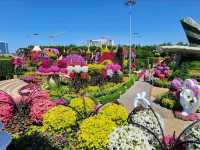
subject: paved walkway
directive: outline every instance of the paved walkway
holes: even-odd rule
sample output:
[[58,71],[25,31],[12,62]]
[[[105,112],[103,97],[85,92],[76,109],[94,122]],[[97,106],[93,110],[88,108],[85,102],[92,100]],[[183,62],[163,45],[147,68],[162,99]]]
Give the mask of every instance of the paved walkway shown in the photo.
[[25,86],[26,85],[28,84],[23,81],[18,79],[12,79],[10,80],[0,81],[0,90],[1,90],[7,93],[13,97],[13,98],[18,97],[20,96],[18,92],[18,90]]
[[144,91],[147,93],[147,97],[148,99],[150,98],[151,90],[151,85],[145,82],[141,81],[136,81],[134,85],[124,94],[121,96],[119,101],[126,107],[129,113],[133,110],[134,106],[133,107],[133,102],[138,92],[139,93],[140,93]]
[[[154,87],[147,83],[142,81],[136,81],[134,85],[123,95],[120,98],[120,103],[122,103],[127,109],[129,113],[133,110],[134,106],[133,107],[133,102],[135,97],[138,92],[146,91],[147,95],[147,98],[152,101],[153,101],[158,94],[164,93],[168,91],[167,89],[162,89]],[[173,135],[174,130],[175,131],[177,136],[186,126],[187,126],[192,122],[186,121],[185,121],[175,118],[172,111],[168,109],[162,107],[154,103],[152,103],[152,107],[153,107],[155,111],[161,115],[165,122],[165,134],[168,135]]]

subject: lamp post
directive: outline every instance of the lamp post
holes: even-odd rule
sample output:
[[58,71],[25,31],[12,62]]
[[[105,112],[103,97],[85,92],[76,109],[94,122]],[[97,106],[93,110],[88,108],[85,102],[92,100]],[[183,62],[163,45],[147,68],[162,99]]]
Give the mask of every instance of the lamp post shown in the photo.
[[129,29],[130,27],[129,34],[129,39],[130,37],[129,42],[129,47],[130,45],[129,50],[129,79],[131,76],[132,68],[131,70],[132,66],[132,59],[131,61],[132,57],[132,8],[133,6],[136,2],[136,0],[127,0],[126,5],[129,6],[129,10],[130,8],[129,13],[129,24],[130,22]]

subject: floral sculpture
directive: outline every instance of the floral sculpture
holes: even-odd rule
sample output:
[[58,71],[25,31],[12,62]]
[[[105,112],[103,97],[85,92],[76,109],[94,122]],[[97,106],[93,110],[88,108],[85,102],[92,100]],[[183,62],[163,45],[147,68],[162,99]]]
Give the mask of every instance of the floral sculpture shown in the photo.
[[154,73],[155,71],[154,76],[159,78],[162,79],[166,79],[164,78],[168,77],[170,68],[165,64],[160,64],[162,65],[159,65],[155,68]]
[[180,115],[177,111],[177,115],[188,116],[190,116],[195,119],[196,118],[197,120],[198,116],[194,117],[194,114],[200,105],[200,86],[198,85],[196,80],[192,79],[188,79],[184,81],[183,81],[179,79],[174,79],[171,84],[170,90],[176,91],[178,99],[180,100],[180,103],[183,109],[182,113]]

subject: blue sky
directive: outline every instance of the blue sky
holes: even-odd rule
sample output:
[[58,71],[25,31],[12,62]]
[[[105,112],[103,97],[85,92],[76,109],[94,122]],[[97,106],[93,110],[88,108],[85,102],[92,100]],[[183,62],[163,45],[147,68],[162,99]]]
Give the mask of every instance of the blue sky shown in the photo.
[[[124,4],[125,0],[0,0],[0,41],[7,41],[9,44],[9,49],[14,51],[16,49],[20,47],[24,47],[30,44],[78,44],[89,39],[96,39],[103,36],[109,37],[115,40],[116,42],[121,44],[128,43],[129,39],[129,27],[128,8]],[[186,16],[191,16],[195,19],[200,22],[200,0],[137,0],[137,4],[133,7],[133,32],[137,32],[141,36],[134,38],[133,42],[144,44],[155,44],[165,42],[177,42],[181,41],[185,42],[187,41],[179,21],[182,18]],[[60,35],[53,39],[48,39],[49,35]],[[32,36],[33,33],[39,33],[39,36]]]

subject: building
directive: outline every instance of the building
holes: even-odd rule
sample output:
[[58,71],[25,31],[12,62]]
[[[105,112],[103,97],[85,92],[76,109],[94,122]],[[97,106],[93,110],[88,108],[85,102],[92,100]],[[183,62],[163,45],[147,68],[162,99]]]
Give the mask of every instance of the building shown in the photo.
[[9,52],[8,47],[8,43],[1,41],[0,42],[0,54],[8,54]]
[[92,40],[88,40],[87,42],[87,46],[92,47],[90,46],[102,47],[103,45],[108,46],[113,46],[114,45],[114,41],[110,39],[104,38],[100,38],[102,39]]

